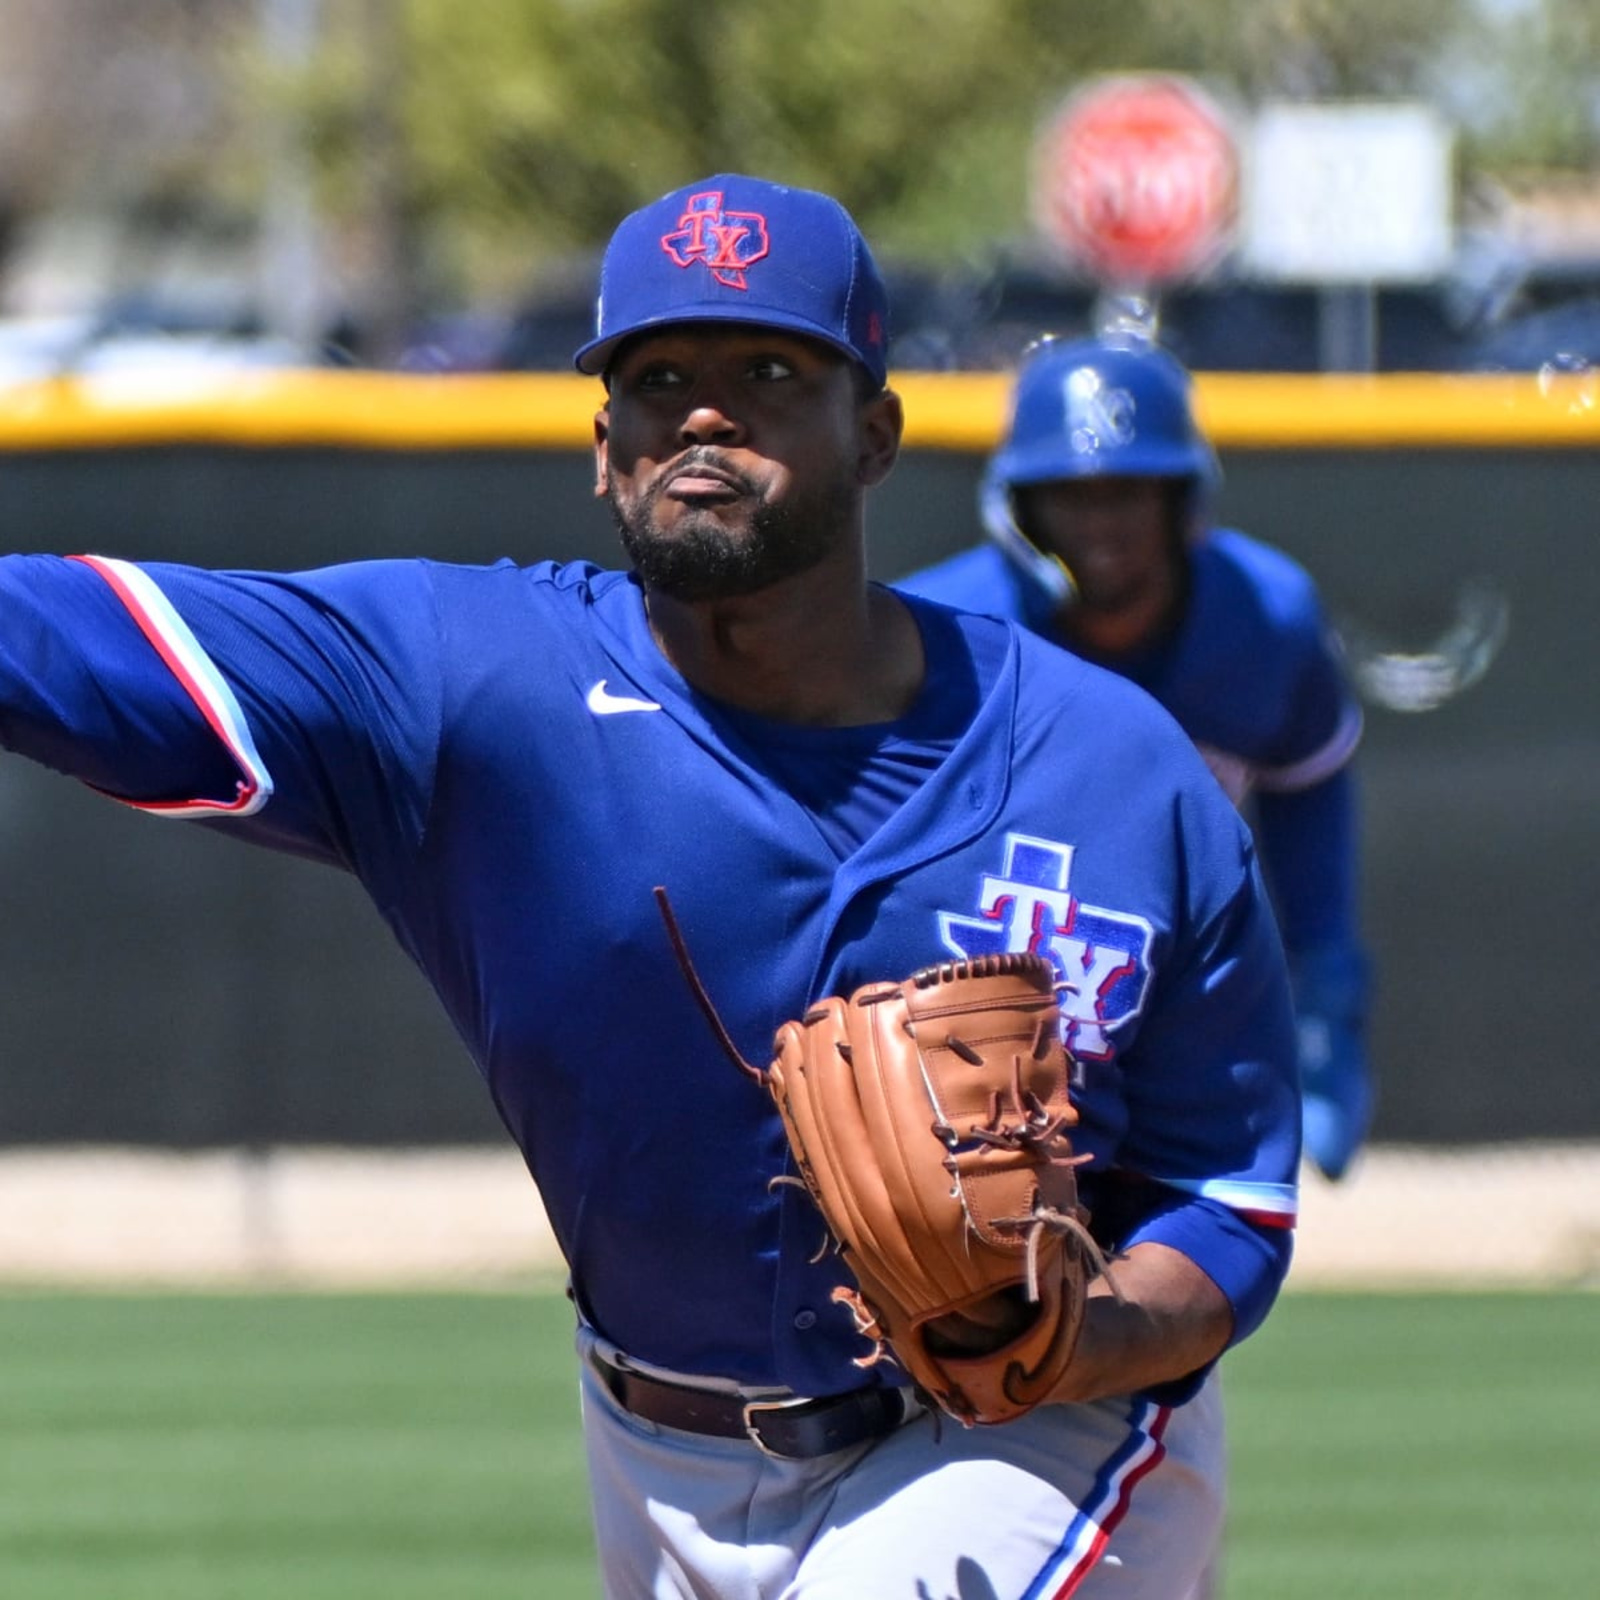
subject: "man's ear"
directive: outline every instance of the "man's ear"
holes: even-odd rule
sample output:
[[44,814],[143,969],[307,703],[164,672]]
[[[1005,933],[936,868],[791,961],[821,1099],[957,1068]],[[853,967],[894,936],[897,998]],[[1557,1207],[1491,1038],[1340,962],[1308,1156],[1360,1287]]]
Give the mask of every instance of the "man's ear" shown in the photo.
[[858,457],[858,479],[864,486],[872,487],[886,479],[898,459],[904,425],[903,408],[899,394],[886,388],[863,404],[860,419],[860,453]]
[[594,422],[595,479],[593,492],[596,498],[605,498],[607,493],[607,471],[609,440],[609,411],[604,408],[595,414]]

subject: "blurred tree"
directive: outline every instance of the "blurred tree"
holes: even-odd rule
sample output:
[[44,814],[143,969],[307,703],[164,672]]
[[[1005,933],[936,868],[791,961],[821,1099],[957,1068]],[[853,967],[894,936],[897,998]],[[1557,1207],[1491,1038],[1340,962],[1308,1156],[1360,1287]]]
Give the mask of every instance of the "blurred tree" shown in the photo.
[[1476,168],[1495,175],[1534,169],[1592,173],[1600,156],[1600,0],[1499,0],[1484,19],[1485,25],[1462,42],[1462,62],[1468,87],[1475,90],[1470,103],[1458,105],[1458,116],[1467,130],[1469,157]]
[[1447,42],[1481,26],[1480,0],[1207,0],[1199,5],[1182,0],[1155,0],[1145,8],[1145,21],[1168,50],[1184,56],[1195,69],[1230,83],[1242,100],[1401,97],[1425,95],[1434,66]]
[[[822,0],[764,7],[734,0],[124,0],[0,0],[0,258],[39,216],[115,218],[114,271],[139,271],[141,241],[223,242],[240,255],[292,213],[317,242],[298,256],[325,276],[324,307],[359,306],[380,359],[422,309],[506,301],[544,267],[596,246],[621,213],[689,177],[736,167],[837,192],[890,258],[957,266],[1027,237],[1029,159],[1040,121],[1090,73],[1155,68],[1195,74],[1244,109],[1265,97],[1426,96],[1469,125],[1463,154],[1476,171],[1511,162],[1586,170],[1596,154],[1600,0],[990,0],[981,5],[929,7],[920,0]],[[288,4],[313,35],[309,48],[284,52],[269,23]]]
[[[805,6],[757,7],[734,0],[548,0],[533,6],[522,0],[394,0],[390,12],[405,32],[405,205],[423,220],[434,296],[470,284],[475,294],[512,292],[540,260],[596,244],[620,214],[690,176],[737,167],[837,192],[888,255],[954,263],[1027,233],[1030,153],[1041,119],[1085,76],[1108,69],[1194,72],[1242,107],[1265,98],[1440,96],[1439,76],[1453,41],[1474,39],[1490,26],[1481,0],[1028,0],[990,0],[983,6],[930,8],[916,0],[813,0]],[[357,172],[341,142],[362,73],[348,21],[365,0],[327,0],[330,22],[320,81],[318,143],[332,172]],[[1564,148],[1587,153],[1573,125]]]
[[[25,242],[30,226],[42,217],[76,225],[86,251],[129,278],[143,269],[142,246],[175,232],[213,240],[250,221],[219,196],[213,154],[240,130],[245,109],[230,100],[219,69],[239,8],[188,0],[126,0],[112,7],[101,0],[0,0],[0,233],[0,268]],[[48,300],[50,285],[34,289]]]
[[[1037,108],[1138,36],[1128,8],[1001,0],[977,8],[929,8],[912,0],[820,0],[803,7],[757,7],[720,0],[685,7],[679,0],[478,0],[470,9],[450,0],[403,0],[410,66],[401,116],[408,136],[410,204],[447,226],[433,231],[435,271],[477,282],[516,280],[538,256],[594,245],[625,211],[693,175],[738,168],[837,191],[888,249],[945,249],[1015,229],[1024,208],[1027,149]],[[351,0],[332,0],[319,106],[318,144],[337,170],[349,154],[341,145],[356,75],[349,57]]]

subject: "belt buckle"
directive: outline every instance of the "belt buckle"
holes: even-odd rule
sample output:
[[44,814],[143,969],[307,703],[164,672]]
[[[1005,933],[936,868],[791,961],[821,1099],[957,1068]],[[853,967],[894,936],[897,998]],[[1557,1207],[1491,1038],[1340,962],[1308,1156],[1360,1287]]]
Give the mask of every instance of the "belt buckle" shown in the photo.
[[795,1410],[816,1404],[813,1397],[792,1397],[787,1399],[767,1401],[750,1401],[745,1403],[742,1410],[742,1423],[748,1437],[764,1455],[776,1460],[796,1460],[805,1458],[790,1455],[774,1448],[766,1442],[759,1431],[758,1418],[760,1414]]

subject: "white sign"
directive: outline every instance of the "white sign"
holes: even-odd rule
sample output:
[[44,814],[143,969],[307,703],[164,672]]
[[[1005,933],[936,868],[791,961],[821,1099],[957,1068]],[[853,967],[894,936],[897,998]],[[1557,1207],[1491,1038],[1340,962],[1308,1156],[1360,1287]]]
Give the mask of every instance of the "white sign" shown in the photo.
[[1428,280],[1447,268],[1453,251],[1453,133],[1428,105],[1394,103],[1297,103],[1265,106],[1256,115],[1249,139],[1241,257],[1245,271],[1258,278],[1328,284]]

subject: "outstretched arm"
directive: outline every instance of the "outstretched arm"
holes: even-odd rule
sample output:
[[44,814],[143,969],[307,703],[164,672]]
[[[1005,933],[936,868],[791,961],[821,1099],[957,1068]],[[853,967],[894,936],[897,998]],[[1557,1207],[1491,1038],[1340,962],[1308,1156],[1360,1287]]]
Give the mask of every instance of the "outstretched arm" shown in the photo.
[[0,559],[0,745],[132,803],[166,810],[222,813],[257,808],[269,791],[229,695],[177,619],[137,569],[122,563],[20,555]]

